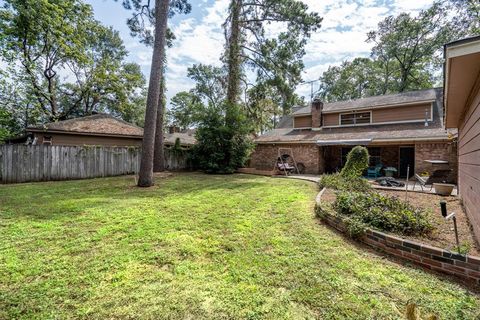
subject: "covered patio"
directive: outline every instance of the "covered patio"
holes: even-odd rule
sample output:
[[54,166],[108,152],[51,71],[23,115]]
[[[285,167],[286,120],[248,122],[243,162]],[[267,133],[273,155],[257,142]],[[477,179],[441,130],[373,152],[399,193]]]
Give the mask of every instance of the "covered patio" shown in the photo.
[[[354,146],[361,145],[367,147],[370,157],[370,170],[364,174],[367,176],[373,178],[384,176],[389,176],[397,178],[407,177],[407,170],[409,177],[413,176],[415,169],[415,144],[394,145],[390,144],[383,144],[375,143],[373,139],[358,139],[354,140],[320,140],[316,142],[322,153],[325,164],[325,173],[331,173],[340,171],[346,163],[346,159],[348,154]],[[372,176],[372,169],[374,173]]]

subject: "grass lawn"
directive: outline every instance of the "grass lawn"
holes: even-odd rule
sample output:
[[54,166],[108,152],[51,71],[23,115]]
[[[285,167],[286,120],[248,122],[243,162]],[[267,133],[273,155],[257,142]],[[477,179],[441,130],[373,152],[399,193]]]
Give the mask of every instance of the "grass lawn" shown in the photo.
[[313,209],[316,186],[308,182],[241,175],[211,176],[196,174],[180,174],[157,182],[157,187],[146,189],[133,188],[133,177],[124,177],[76,181],[0,186],[0,318],[48,319],[83,318],[94,319],[117,318],[256,319],[260,318],[279,319],[398,319],[408,300],[418,303],[423,313],[435,313],[443,319],[474,319],[480,315],[480,298],[457,285],[417,269],[398,265],[356,246],[321,224],[314,218]]

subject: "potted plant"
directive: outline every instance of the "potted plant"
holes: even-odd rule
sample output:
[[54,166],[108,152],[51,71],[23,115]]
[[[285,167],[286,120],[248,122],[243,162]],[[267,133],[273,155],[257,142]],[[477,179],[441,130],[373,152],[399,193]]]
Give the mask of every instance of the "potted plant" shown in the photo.
[[452,192],[455,186],[454,184],[445,183],[445,181],[442,182],[444,183],[433,183],[433,186],[436,194],[448,196],[451,195]]

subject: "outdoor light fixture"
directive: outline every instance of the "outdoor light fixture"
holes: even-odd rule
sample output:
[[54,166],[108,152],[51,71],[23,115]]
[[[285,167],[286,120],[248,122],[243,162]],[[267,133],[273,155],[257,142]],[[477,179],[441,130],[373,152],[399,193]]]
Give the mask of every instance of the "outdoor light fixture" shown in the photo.
[[425,121],[424,126],[427,127],[429,126],[428,121],[428,109],[425,109]]
[[448,215],[447,208],[447,204],[445,200],[441,200],[440,203],[441,213],[445,220],[449,220],[451,219],[453,220],[455,235],[457,247],[458,250],[460,250],[460,246],[457,228],[456,217],[455,211],[449,214]]

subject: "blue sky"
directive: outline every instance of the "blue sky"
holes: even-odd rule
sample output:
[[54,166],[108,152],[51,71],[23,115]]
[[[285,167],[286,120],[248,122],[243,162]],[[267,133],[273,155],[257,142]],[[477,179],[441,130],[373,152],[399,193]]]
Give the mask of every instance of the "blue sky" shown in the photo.
[[[312,11],[316,11],[324,18],[321,29],[312,36],[306,48],[306,53],[304,60],[306,67],[303,77],[305,81],[316,79],[331,65],[337,65],[346,60],[361,56],[368,56],[372,44],[365,42],[367,32],[375,28],[378,23],[387,16],[405,12],[416,14],[421,10],[431,5],[433,1],[429,0],[365,0],[361,1],[347,0],[304,0]],[[220,65],[219,59],[224,45],[224,38],[221,26],[224,20],[229,0],[190,0],[192,11],[189,15],[179,15],[170,20],[169,24],[177,38],[173,47],[168,49],[167,86],[168,90],[167,95],[169,99],[178,92],[190,89],[193,84],[186,76],[187,68],[195,63],[200,63]],[[92,5],[97,19],[119,31],[130,54],[128,59],[140,64],[145,75],[149,74],[151,55],[151,49],[146,47],[130,36],[126,21],[132,13],[122,8],[121,3],[111,0],[85,0]],[[299,87],[297,91],[302,95],[308,96],[311,88],[305,85]]]

